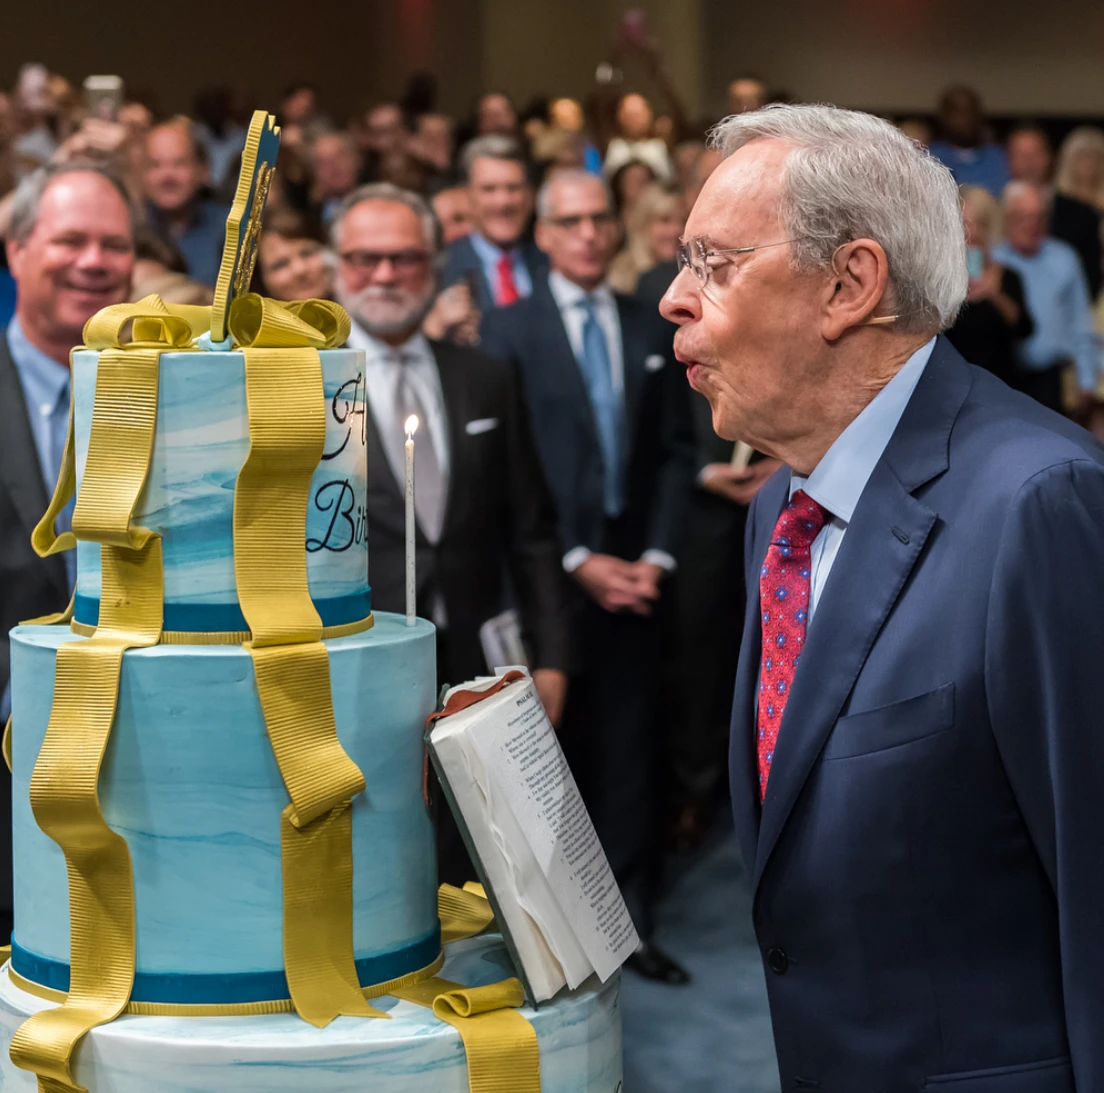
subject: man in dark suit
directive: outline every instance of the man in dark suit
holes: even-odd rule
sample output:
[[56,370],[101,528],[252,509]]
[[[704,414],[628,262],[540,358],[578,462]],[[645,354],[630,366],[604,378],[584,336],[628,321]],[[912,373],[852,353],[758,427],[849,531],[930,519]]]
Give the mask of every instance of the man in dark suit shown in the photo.
[[1049,234],[1073,247],[1080,259],[1091,301],[1097,300],[1104,283],[1104,253],[1101,241],[1101,219],[1099,213],[1090,205],[1056,191],[1051,184],[1053,153],[1047,134],[1037,125],[1025,124],[1013,129],[1008,138],[1009,169],[1013,179],[1043,188],[1049,202]]
[[[46,510],[60,469],[69,409],[69,350],[81,343],[83,326],[98,309],[127,299],[134,260],[132,210],[125,190],[117,179],[98,168],[77,163],[43,169],[23,182],[15,196],[6,243],[7,259],[17,286],[16,315],[0,338],[0,724],[10,713],[8,631],[21,621],[62,610],[69,599],[75,572],[74,552],[39,559],[30,546],[31,533]],[[11,930],[11,827],[10,777],[6,767],[0,769],[0,940],[6,942]],[[71,508],[59,517],[59,531],[69,524]]]
[[765,969],[783,1088],[896,1093],[945,1088],[982,1093],[1087,1093],[1104,1087],[1104,935],[1098,926],[1104,886],[1100,837],[1104,755],[1101,732],[1104,579],[1097,559],[1104,532],[1104,452],[1087,434],[966,362],[936,333],[952,321],[967,292],[958,192],[946,170],[882,119],[830,107],[786,105],[726,120],[714,135],[728,156],[707,183],[688,220],[682,271],[664,298],[663,312],[680,326],[674,345],[693,387],[708,395],[719,434],[744,439],[788,464],[758,494],[749,514],[746,569],[750,590],[732,720],[731,781],[736,828],[753,887],[752,911]]
[[685,982],[685,974],[652,942],[651,906],[656,894],[663,813],[657,781],[661,737],[657,706],[661,630],[656,616],[664,575],[672,570],[692,475],[693,452],[685,394],[671,355],[671,331],[654,310],[631,298],[614,296],[604,284],[617,232],[608,189],[595,175],[562,173],[542,189],[538,205],[537,241],[550,257],[551,273],[530,298],[485,316],[482,346],[518,366],[534,425],[537,447],[555,499],[566,568],[580,589],[579,670],[572,680],[562,739],[582,793],[646,945],[632,959],[639,971],[672,982]]
[[505,306],[530,295],[547,274],[547,258],[533,242],[524,237],[533,208],[533,196],[521,147],[513,138],[491,134],[469,142],[461,152],[460,163],[470,196],[473,231],[446,247],[441,283],[445,288],[467,277],[475,289],[476,303],[483,315],[497,306]]
[[[570,639],[565,580],[560,567],[552,502],[534,449],[527,415],[511,369],[473,349],[425,339],[419,326],[434,297],[438,227],[428,204],[414,194],[383,183],[355,190],[340,208],[331,231],[338,256],[337,297],[355,320],[349,344],[365,350],[369,459],[367,511],[371,538],[371,578],[374,607],[397,612],[405,610],[404,422],[411,413],[421,419],[416,440],[417,569],[419,613],[438,624],[438,680],[456,684],[488,671],[480,646],[480,626],[506,608],[508,582],[530,647],[535,685],[554,725],[559,723],[566,695]],[[472,878],[447,819],[442,826],[442,876],[460,882]]]

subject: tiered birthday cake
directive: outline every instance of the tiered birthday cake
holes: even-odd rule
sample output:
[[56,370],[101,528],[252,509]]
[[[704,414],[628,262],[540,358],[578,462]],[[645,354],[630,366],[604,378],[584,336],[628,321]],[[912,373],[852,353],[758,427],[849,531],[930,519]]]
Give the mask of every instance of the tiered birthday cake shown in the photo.
[[[442,947],[432,828],[424,797],[423,724],[435,705],[434,632],[429,622],[371,612],[366,525],[366,413],[362,352],[342,349],[349,320],[334,304],[283,305],[244,296],[276,131],[262,114],[252,130],[216,309],[169,308],[154,298],[101,313],[86,328],[87,349],[73,353],[72,477],[78,573],[72,613],[12,630],[12,768],[15,924],[10,961],[0,974],[0,1088],[119,1093],[280,1090],[465,1093],[486,1089],[616,1093],[622,1077],[616,979],[562,995],[538,1010],[523,1006],[505,949],[492,931]],[[479,893],[454,893],[442,917],[447,941],[488,925]],[[66,472],[35,540],[42,552],[72,546],[52,525],[68,494]],[[455,918],[457,904],[471,914],[469,928]]]

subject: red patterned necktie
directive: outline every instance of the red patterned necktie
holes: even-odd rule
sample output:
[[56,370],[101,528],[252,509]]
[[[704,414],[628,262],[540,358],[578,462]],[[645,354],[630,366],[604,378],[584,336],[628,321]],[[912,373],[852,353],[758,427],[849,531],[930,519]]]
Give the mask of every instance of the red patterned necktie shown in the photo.
[[498,284],[496,294],[496,302],[498,306],[507,306],[517,301],[520,296],[514,279],[512,259],[509,254],[503,253],[498,260],[497,267]]
[[805,638],[810,595],[811,545],[825,524],[828,512],[803,491],[797,491],[778,519],[760,573],[760,604],[762,628],[762,646],[757,709],[757,744],[760,796],[764,799],[781,719],[786,707]]

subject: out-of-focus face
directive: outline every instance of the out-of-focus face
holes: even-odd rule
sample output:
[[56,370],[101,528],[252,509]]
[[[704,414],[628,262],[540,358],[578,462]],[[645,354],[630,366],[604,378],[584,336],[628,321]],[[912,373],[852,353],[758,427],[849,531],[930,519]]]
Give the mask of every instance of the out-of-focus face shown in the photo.
[[281,119],[283,124],[303,126],[309,123],[314,117],[317,111],[317,100],[315,92],[309,88],[301,88],[291,93],[284,101],[281,110]]
[[683,236],[689,241],[701,240],[708,249],[759,246],[764,248],[744,255],[718,256],[711,261],[711,275],[704,287],[691,269],[682,269],[661,301],[661,313],[680,327],[675,336],[676,357],[686,365],[690,385],[710,400],[714,429],[725,439],[787,438],[807,435],[809,422],[817,420],[823,383],[819,318],[829,274],[800,272],[792,268],[790,246],[782,245],[788,238],[780,216],[780,188],[784,164],[791,147],[780,140],[754,140],[727,158],[707,180],[687,222]]
[[1071,156],[1069,163],[1070,181],[1078,192],[1095,195],[1104,185],[1104,153],[1097,149],[1085,147],[1080,149]]
[[418,120],[418,135],[424,156],[441,169],[447,168],[452,157],[453,145],[452,127],[450,119],[444,115],[432,114],[424,114]]
[[619,234],[616,221],[605,188],[599,179],[568,176],[555,180],[548,192],[549,207],[537,224],[536,243],[548,255],[551,268],[589,291],[605,279]]
[[1052,162],[1052,154],[1044,134],[1030,130],[1021,130],[1011,134],[1008,143],[1008,160],[1011,177],[1037,186],[1045,185],[1049,180]]
[[635,163],[627,166],[619,176],[618,183],[621,210],[623,220],[627,221],[640,196],[647,187],[655,181],[655,176],[650,167],[642,163]]
[[372,199],[361,202],[348,211],[337,227],[336,240],[338,263],[335,287],[338,300],[367,332],[377,337],[403,339],[414,332],[430,307],[435,291],[431,241],[426,238],[421,218],[408,206],[398,202]]
[[766,105],[767,97],[767,90],[765,84],[758,79],[745,77],[736,79],[730,83],[728,90],[728,101],[730,113],[737,114],[757,110]]
[[149,132],[153,125],[153,115],[151,110],[141,102],[129,102],[123,104],[119,110],[117,120],[127,128],[132,137],[144,137]]
[[617,123],[620,133],[626,140],[639,140],[648,138],[651,134],[654,118],[652,110],[647,100],[639,93],[629,93],[622,98],[617,109]]
[[402,147],[406,134],[402,112],[397,104],[383,104],[368,111],[364,120],[364,142],[367,149],[382,154],[386,154]]
[[321,242],[308,238],[288,239],[272,231],[262,232],[259,243],[258,259],[267,292],[275,299],[287,301],[330,297],[332,277],[326,251]]
[[1004,214],[1004,234],[1007,241],[1014,250],[1026,256],[1031,256],[1038,252],[1047,233],[1047,204],[1043,192],[1036,187],[1013,194],[1006,200]]
[[962,147],[972,147],[980,143],[983,118],[981,102],[977,94],[968,88],[953,88],[945,94],[940,106],[940,120],[943,131],[952,144]]
[[582,107],[577,100],[569,98],[560,98],[553,101],[549,109],[552,127],[572,131],[582,130],[584,126],[584,119]]
[[466,187],[452,187],[436,194],[432,200],[433,209],[441,225],[443,244],[447,245],[469,234],[473,226],[471,199],[469,191]]
[[521,238],[532,209],[532,195],[523,163],[480,156],[473,161],[468,185],[475,228],[489,241],[502,248],[512,247]]
[[144,177],[146,196],[152,204],[163,212],[171,214],[185,209],[195,198],[208,179],[207,167],[199,160],[194,142],[183,126],[175,124],[166,124],[152,129],[146,137],[146,167]]
[[76,172],[60,176],[50,183],[42,197],[35,227],[24,242],[7,241],[8,262],[17,285],[17,312],[28,335],[40,341],[71,347],[81,342],[84,324],[101,308],[127,300],[135,258],[130,217],[122,196],[109,181],[92,172]]
[[963,207],[963,223],[967,246],[978,248],[988,253],[991,240],[991,225],[987,213],[976,205],[966,202]]
[[648,243],[650,252],[657,263],[673,261],[676,257],[678,244],[685,221],[679,201],[673,201],[665,205],[662,205],[650,221],[648,228]]
[[503,94],[493,93],[484,96],[479,103],[477,114],[477,127],[479,135],[497,134],[511,136],[516,133],[518,120],[516,112],[510,100]]
[[359,170],[359,162],[351,141],[342,134],[328,134],[320,137],[314,142],[311,155],[314,180],[314,191],[317,199],[341,198],[356,186]]

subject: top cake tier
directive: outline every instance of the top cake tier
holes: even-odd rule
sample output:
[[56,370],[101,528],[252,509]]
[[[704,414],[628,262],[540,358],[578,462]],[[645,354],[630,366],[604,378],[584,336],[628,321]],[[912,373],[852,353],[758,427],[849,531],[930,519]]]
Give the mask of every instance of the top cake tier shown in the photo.
[[[236,480],[250,450],[244,355],[238,352],[193,352],[161,353],[156,431],[148,478],[133,522],[161,534],[164,564],[164,630],[172,632],[240,632],[248,630],[237,596],[234,565],[233,520]],[[358,349],[321,350],[327,430],[323,456],[312,477],[304,542],[309,590],[324,627],[341,627],[365,619],[371,611],[367,549],[366,506],[367,473],[364,356]],[[84,349],[73,354],[72,382],[77,483],[78,494],[88,452],[99,353]],[[100,548],[96,542],[78,542],[74,621],[87,626],[97,625],[101,587]]]

